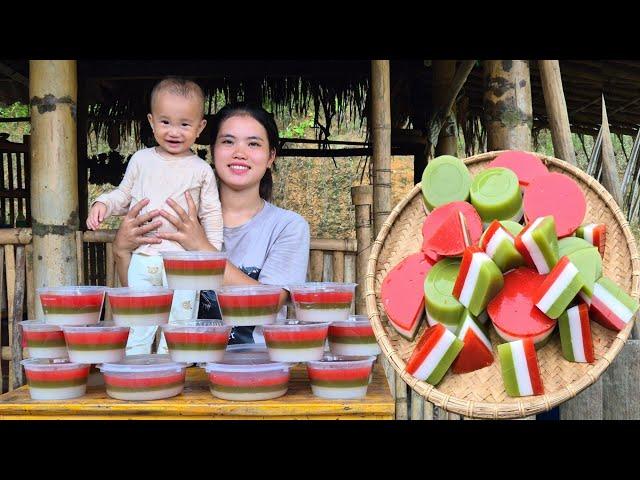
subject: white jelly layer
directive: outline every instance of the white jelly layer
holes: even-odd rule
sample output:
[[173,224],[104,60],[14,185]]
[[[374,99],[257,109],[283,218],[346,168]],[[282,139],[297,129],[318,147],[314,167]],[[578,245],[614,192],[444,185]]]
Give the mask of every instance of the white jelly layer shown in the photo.
[[308,322],[328,322],[347,321],[350,314],[350,308],[334,309],[304,309],[296,308],[296,317],[299,321]]
[[96,312],[92,313],[87,313],[71,314],[67,313],[63,314],[45,314],[45,321],[47,324],[72,326],[73,325],[85,325],[98,323],[100,318],[100,312]]
[[28,347],[29,358],[40,359],[48,359],[67,358],[67,347],[52,347],[46,348],[32,347]]
[[524,348],[524,342],[522,340],[511,343],[511,350],[515,373],[519,394],[522,396],[526,396],[533,395],[533,389]]
[[69,350],[69,358],[71,362],[90,364],[106,363],[117,362],[125,358],[125,348],[120,349],[106,350],[85,351]]
[[225,349],[217,350],[201,350],[197,351],[183,350],[174,350],[170,349],[169,351],[171,358],[174,362],[188,363],[211,362],[218,362],[222,360],[225,353]]
[[381,353],[380,347],[377,343],[355,344],[348,344],[333,342],[329,342],[330,349],[333,354],[349,356],[364,356],[377,355]]
[[125,391],[127,392],[119,391],[110,391],[108,384],[106,387],[106,392],[110,397],[122,400],[152,400],[168,398],[179,394],[184,390],[184,385],[180,385],[165,389],[150,391]]
[[75,398],[85,395],[86,391],[86,385],[80,385],[76,386],[55,388],[45,388],[29,387],[30,397],[35,400],[63,400]]
[[318,347],[294,349],[288,349],[268,348],[268,352],[269,356],[272,361],[287,362],[293,363],[298,362],[302,362],[322,359],[324,352],[324,345]]
[[113,314],[113,320],[116,326],[131,326],[135,327],[140,326],[155,326],[164,325],[169,323],[169,311],[165,314],[150,314],[146,315],[142,314],[131,315]]
[[572,348],[574,359],[576,362],[587,363],[583,339],[582,324],[580,316],[580,311],[579,307],[573,307],[567,310],[570,335]]
[[333,399],[351,399],[364,398],[366,395],[368,385],[357,387],[340,388],[316,386],[312,384],[311,387],[314,395],[322,398]]
[[276,313],[267,315],[249,316],[238,316],[222,315],[224,324],[228,325],[237,326],[249,326],[266,325],[275,323],[277,316],[277,311]]
[[280,390],[276,390],[271,392],[239,393],[224,392],[216,390],[210,388],[211,394],[215,397],[227,400],[238,401],[245,401],[264,400],[276,398],[285,395],[287,391],[287,388]]
[[190,276],[178,275],[167,275],[167,281],[169,288],[180,290],[215,290],[222,286],[223,280],[223,275]]

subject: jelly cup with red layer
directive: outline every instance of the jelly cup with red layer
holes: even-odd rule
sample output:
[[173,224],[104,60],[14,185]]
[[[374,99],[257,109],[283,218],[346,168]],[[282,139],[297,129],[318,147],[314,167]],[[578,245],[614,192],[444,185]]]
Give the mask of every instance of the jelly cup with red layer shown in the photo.
[[205,368],[209,381],[210,390],[213,396],[224,400],[243,401],[251,401],[272,399],[285,395],[287,391],[290,377],[290,365],[285,363],[271,362],[257,364],[231,360],[218,363],[207,363]]
[[380,354],[381,350],[377,342],[368,316],[364,315],[351,315],[347,321],[338,322],[334,322],[330,325],[328,334],[330,351],[335,355],[367,356]]
[[125,350],[129,334],[129,326],[118,326],[113,322],[102,322],[98,324],[89,326],[62,326],[65,338],[70,361],[75,362],[81,362],[91,364],[96,364],[106,362],[116,362],[122,360],[125,356]]
[[106,392],[110,397],[122,400],[139,401],[163,399],[172,397],[181,394],[184,388],[186,369],[186,365],[172,361],[169,355],[155,355],[132,355],[117,363],[103,363],[100,367],[104,377]]
[[28,348],[29,357],[35,359],[50,359],[67,358],[68,356],[63,332],[60,326],[56,325],[51,325],[39,320],[29,320],[18,323],[22,328],[23,334],[24,346]]
[[263,326],[263,332],[270,359],[274,361],[295,363],[313,360],[319,360],[323,357],[324,347],[327,337],[330,323],[326,322],[322,323],[316,322],[310,323],[300,322],[296,320],[287,320],[286,322]]
[[94,324],[99,322],[104,301],[105,292],[106,288],[98,286],[68,286],[64,287],[38,288],[37,290],[43,309],[46,323],[56,325],[85,325]]
[[351,311],[355,290],[357,284],[353,283],[321,282],[303,284],[290,286],[289,288],[296,313],[296,318],[301,321],[306,322],[327,322],[344,321],[348,319]]
[[169,319],[173,297],[173,290],[161,287],[136,288],[125,287],[121,288],[112,288],[107,290],[107,294],[112,310],[114,325],[135,327],[142,326],[155,326],[167,324]]
[[181,290],[216,290],[222,285],[227,259],[227,254],[223,252],[189,251],[173,251],[171,252],[162,252],[163,261],[169,288]]
[[200,320],[181,324],[173,324],[162,326],[171,358],[174,362],[194,363],[215,362],[223,360],[232,327],[228,325],[223,325],[221,321],[209,320]]
[[60,362],[44,359],[28,359],[21,362],[25,369],[25,373],[30,395],[33,400],[63,400],[75,398],[83,396],[86,392],[86,388],[90,365],[70,362],[66,361]]
[[357,399],[365,397],[371,379],[372,369],[375,358],[374,356],[344,356],[326,355],[321,361],[311,361],[307,363],[307,370],[313,394],[321,398],[334,399]]
[[254,285],[250,286],[228,286],[215,290],[224,324],[234,326],[250,326],[263,325],[275,323],[279,308],[280,295],[282,291],[281,287],[269,285]]

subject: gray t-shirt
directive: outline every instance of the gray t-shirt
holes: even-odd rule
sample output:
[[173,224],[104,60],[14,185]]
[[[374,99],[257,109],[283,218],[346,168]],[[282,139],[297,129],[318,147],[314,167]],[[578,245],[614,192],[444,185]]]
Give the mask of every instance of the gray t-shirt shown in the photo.
[[[265,201],[263,209],[245,224],[237,227],[224,227],[224,249],[227,253],[229,261],[249,276],[264,284],[284,286],[290,284],[306,282],[310,242],[310,232],[308,223],[302,216],[292,211],[283,209]],[[212,292],[202,292],[198,318],[221,318],[217,302]],[[255,341],[253,327],[235,327],[229,343],[251,343]]]

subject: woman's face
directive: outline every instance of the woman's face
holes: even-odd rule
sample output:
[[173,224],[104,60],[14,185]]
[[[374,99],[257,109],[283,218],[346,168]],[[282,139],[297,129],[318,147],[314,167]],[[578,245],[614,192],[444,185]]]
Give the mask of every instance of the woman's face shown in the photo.
[[238,191],[258,187],[260,182],[266,171],[272,164],[275,159],[275,150],[270,148],[266,130],[260,123],[250,116],[245,114],[240,114],[227,118],[220,126],[214,146],[213,156],[216,173],[222,183],[228,187]]

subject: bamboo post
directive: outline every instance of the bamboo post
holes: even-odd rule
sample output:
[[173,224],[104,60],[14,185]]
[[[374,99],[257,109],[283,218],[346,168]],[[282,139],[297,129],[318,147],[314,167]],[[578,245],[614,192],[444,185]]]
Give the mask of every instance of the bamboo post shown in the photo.
[[345,282],[345,253],[340,251],[334,251],[332,260],[333,264],[333,281],[338,282]]
[[604,95],[602,97],[602,129],[603,133],[602,142],[602,157],[601,161],[602,167],[602,178],[601,183],[611,194],[618,205],[622,208],[623,204],[622,200],[621,185],[620,179],[618,174],[617,165],[613,148],[605,102]]
[[76,257],[78,268],[78,276],[77,274],[78,281],[78,285],[85,285],[84,278],[84,263],[83,240],[83,232],[79,231],[76,234]]
[[334,277],[333,267],[333,263],[332,258],[333,256],[331,252],[323,252],[323,259],[322,282],[332,282]]
[[[77,267],[75,233],[79,228],[78,207],[77,149],[76,114],[77,82],[76,62],[72,60],[30,60],[29,91],[31,110],[31,195],[34,260],[34,278],[36,287],[67,285],[73,285],[77,280]],[[37,303],[37,316],[42,316],[42,307]]]
[[555,157],[562,159],[575,166],[577,163],[573,145],[565,97],[563,90],[561,74],[558,60],[539,60],[538,65],[540,73],[543,93],[553,144]]
[[[13,348],[13,334],[14,312],[15,304],[14,300],[15,296],[15,281],[16,277],[15,260],[15,253],[13,245],[5,245],[4,248],[6,274],[7,306],[7,320],[8,330],[9,348],[11,352]],[[8,389],[12,391],[14,387],[13,380],[13,362],[9,361],[9,376]]]
[[322,250],[311,250],[310,254],[309,269],[309,278],[311,282],[317,282],[322,281],[324,255]]
[[[456,60],[434,60],[432,64],[433,71],[432,92],[433,105],[442,105],[446,100],[447,93],[456,72]],[[457,155],[456,122],[451,112],[446,118],[440,131],[435,149],[435,156],[446,155]]]
[[12,363],[10,384],[12,389],[18,388],[24,384],[21,361],[22,359],[22,338],[21,329],[18,323],[23,320],[24,297],[25,297],[26,272],[25,255],[24,246],[16,246],[16,276],[13,315],[13,324],[10,333],[12,340],[12,344],[11,348],[12,354]]
[[355,186],[351,188],[352,202],[355,207],[356,233],[357,248],[356,263],[356,283],[358,284],[356,288],[356,314],[366,314],[366,306],[363,293],[364,287],[364,279],[373,239],[372,224],[372,186],[368,185],[362,186]]
[[371,82],[371,107],[370,128],[372,141],[373,179],[373,213],[376,237],[391,210],[391,123],[390,100],[390,71],[389,60],[373,60],[371,64],[372,75]]
[[484,64],[484,76],[485,90],[483,102],[485,121],[487,132],[487,149],[490,151],[507,149],[531,151],[532,105],[530,75],[528,61],[518,60],[486,60]]
[[[4,276],[5,260],[5,252],[4,248],[0,248],[0,316],[3,316],[6,311],[7,302],[6,301],[6,293]],[[0,393],[4,393],[4,383],[3,376],[2,361],[0,361]],[[3,344],[0,341],[0,351]]]
[[88,119],[87,86],[87,77],[81,61],[78,65],[77,114],[77,148],[78,156],[77,160],[78,178],[78,182],[77,186],[78,190],[79,204],[78,208],[80,225],[84,227],[84,222],[88,215],[88,163],[87,159],[88,155],[87,145],[88,127]]
[[35,314],[35,306],[36,302],[35,297],[35,292],[33,272],[33,247],[32,243],[25,245],[26,279],[27,301],[27,319],[36,319]]

